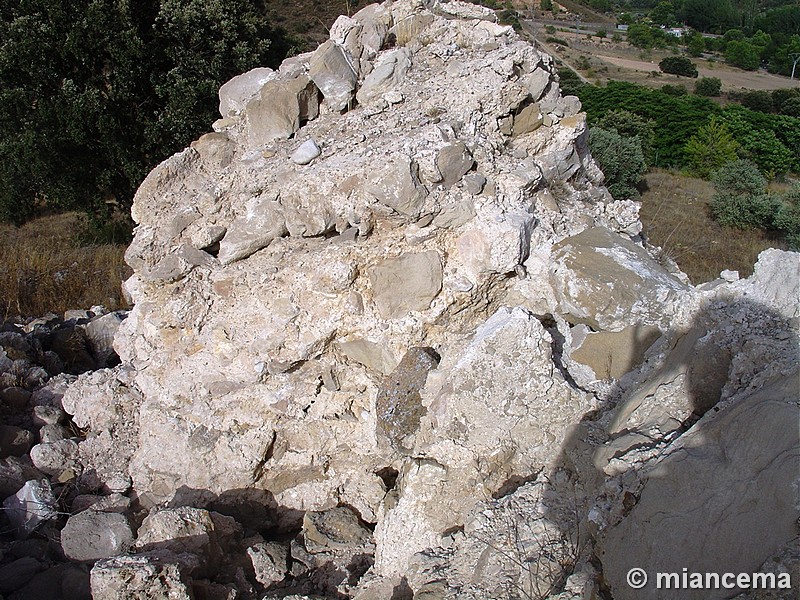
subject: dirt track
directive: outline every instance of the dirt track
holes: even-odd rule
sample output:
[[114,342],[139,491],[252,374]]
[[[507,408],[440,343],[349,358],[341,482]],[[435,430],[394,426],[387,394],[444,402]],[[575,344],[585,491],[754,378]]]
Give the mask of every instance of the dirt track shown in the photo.
[[[711,77],[716,77],[722,80],[724,89],[740,88],[764,90],[770,90],[784,88],[800,87],[800,81],[770,74],[762,71],[750,72],[732,68],[726,65],[716,64],[714,69],[703,67],[704,61],[692,61],[698,64],[698,71],[700,76]],[[622,68],[648,73],[654,71],[660,71],[657,62],[648,62],[628,59],[605,55],[597,54],[593,56],[600,60]]]

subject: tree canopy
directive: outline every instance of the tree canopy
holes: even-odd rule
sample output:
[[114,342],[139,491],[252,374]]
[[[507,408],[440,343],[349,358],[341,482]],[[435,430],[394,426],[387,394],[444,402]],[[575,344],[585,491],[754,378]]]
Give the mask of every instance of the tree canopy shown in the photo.
[[279,33],[270,28],[254,0],[124,0],[0,0],[0,219],[20,222],[31,216],[39,206],[101,212],[111,203],[126,209],[139,182],[150,168],[191,141],[215,119],[218,87],[230,77],[254,67],[276,63],[287,46]]

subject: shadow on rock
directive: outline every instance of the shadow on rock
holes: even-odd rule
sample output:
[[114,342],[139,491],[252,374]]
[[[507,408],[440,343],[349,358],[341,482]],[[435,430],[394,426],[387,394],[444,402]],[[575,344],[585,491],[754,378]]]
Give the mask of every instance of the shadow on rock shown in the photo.
[[[780,558],[798,546],[796,491],[800,461],[800,408],[798,402],[798,340],[795,321],[755,301],[717,299],[696,315],[689,328],[671,330],[650,348],[642,365],[621,379],[613,396],[619,399],[614,406],[587,414],[565,440],[558,466],[551,471],[543,497],[559,500],[544,504],[546,520],[560,525],[560,543],[568,548],[558,586],[577,596],[598,584],[600,595],[618,600],[731,598],[745,590],[704,583],[700,589],[676,589],[680,584],[667,582],[656,573],[676,573],[681,577],[695,573],[753,573],[766,568],[769,558],[773,569],[798,568],[798,553],[788,563]],[[632,568],[642,568],[651,579],[644,587],[633,589],[625,579]],[[800,581],[796,581],[785,597],[797,597]],[[777,576],[769,580],[779,587]]]

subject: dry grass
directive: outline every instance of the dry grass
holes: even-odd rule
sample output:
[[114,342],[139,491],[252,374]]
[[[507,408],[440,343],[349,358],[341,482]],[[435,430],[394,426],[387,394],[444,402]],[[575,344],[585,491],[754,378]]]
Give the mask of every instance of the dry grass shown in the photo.
[[49,312],[59,314],[68,309],[87,309],[100,303],[109,309],[125,308],[126,304],[121,292],[121,282],[132,273],[123,260],[125,245],[83,245],[79,240],[84,227],[79,215],[70,213],[43,217],[32,221],[18,228],[10,225],[0,225],[0,316],[6,319],[18,316],[41,316]]
[[721,226],[710,217],[709,205],[714,189],[709,182],[663,170],[654,170],[645,176],[648,188],[642,195],[641,219],[644,226],[644,232],[651,243],[662,248],[663,253],[677,262],[695,285],[717,278],[722,270],[737,270],[742,277],[749,276],[760,252],[771,247],[786,248],[782,241],[771,238],[762,231],[745,231]]

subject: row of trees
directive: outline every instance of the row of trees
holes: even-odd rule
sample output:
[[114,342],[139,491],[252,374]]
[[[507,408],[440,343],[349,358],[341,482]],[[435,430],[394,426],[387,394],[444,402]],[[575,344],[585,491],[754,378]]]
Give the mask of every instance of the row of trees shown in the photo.
[[268,25],[256,0],[25,0],[0,0],[0,219],[21,223],[41,208],[84,210],[103,218],[114,205],[126,212],[136,188],[149,169],[209,128],[216,116],[218,87],[230,77],[254,67],[278,63],[289,44],[283,36]]
[[790,171],[800,173],[800,119],[786,115],[765,114],[736,104],[721,107],[706,98],[693,95],[674,96],[663,91],[624,82],[610,82],[605,86],[577,86],[570,89],[579,96],[591,123],[595,123],[610,110],[626,110],[654,122],[656,134],[653,143],[655,166],[691,167],[686,152],[686,142],[715,116],[728,128],[739,144],[738,155],[756,163],[763,172],[779,175]]
[[770,34],[778,33],[791,34],[800,30],[800,9],[795,0],[622,0],[617,4],[621,10],[645,12],[652,23],[665,26],[686,25],[698,31],[721,34],[730,29],[743,29],[748,36],[760,29]]

